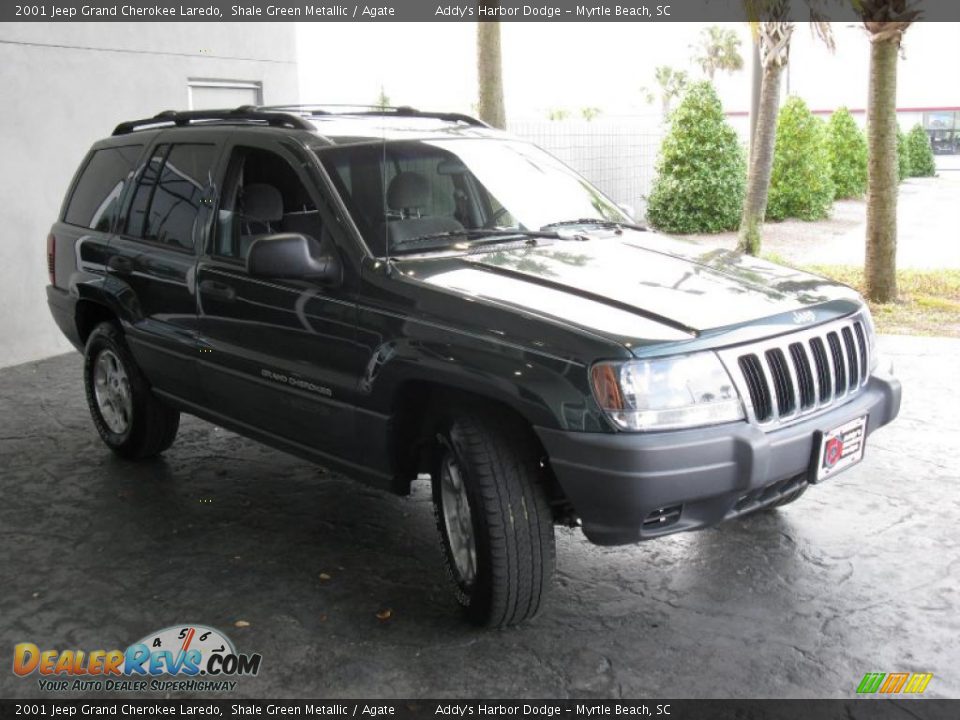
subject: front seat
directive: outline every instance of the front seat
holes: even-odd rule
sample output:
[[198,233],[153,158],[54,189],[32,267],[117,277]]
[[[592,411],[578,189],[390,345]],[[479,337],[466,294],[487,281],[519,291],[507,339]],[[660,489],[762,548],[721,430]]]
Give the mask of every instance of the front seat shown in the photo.
[[[400,217],[389,220],[379,229],[377,241],[384,237],[392,249],[406,241],[420,236],[462,230],[463,226],[455,218],[444,216],[423,216],[422,212],[430,203],[430,186],[425,176],[418,172],[404,171],[395,176],[388,187],[386,195],[388,209]],[[386,247],[372,248],[376,255],[386,255]]]
[[240,247],[241,257],[246,257],[249,247],[257,236],[279,231],[284,212],[282,196],[279,190],[274,186],[264,183],[252,183],[243,187],[239,201],[240,231]]

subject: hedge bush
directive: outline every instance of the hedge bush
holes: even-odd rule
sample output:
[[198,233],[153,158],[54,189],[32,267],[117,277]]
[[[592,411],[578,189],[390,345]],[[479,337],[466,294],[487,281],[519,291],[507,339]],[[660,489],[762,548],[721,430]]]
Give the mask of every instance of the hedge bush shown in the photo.
[[909,132],[906,137],[906,152],[909,158],[910,172],[910,177],[930,177],[935,175],[936,167],[929,135],[918,122]]
[[835,191],[824,122],[813,115],[803,100],[798,97],[790,97],[779,111],[776,142],[766,218],[776,220],[792,217],[808,220],[822,219],[829,215]]
[[735,229],[739,223],[746,185],[746,166],[744,153],[734,130],[726,121],[719,98],[710,82],[699,82],[689,86],[682,100],[671,116],[668,132],[661,145],[653,188],[648,199],[647,218],[652,225],[668,232],[680,233],[717,232]]
[[831,115],[828,125],[827,139],[829,159],[831,166],[836,198],[860,198],[865,193],[867,182],[868,151],[866,138],[847,108],[841,107]]
[[898,176],[900,182],[911,176],[912,171],[909,154],[906,143],[906,137],[898,125],[897,130],[897,143],[898,165]]

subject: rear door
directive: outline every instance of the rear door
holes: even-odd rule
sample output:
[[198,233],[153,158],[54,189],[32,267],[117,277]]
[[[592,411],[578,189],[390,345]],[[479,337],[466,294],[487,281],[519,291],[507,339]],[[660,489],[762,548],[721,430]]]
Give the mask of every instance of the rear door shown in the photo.
[[116,292],[134,320],[126,335],[132,351],[154,388],[191,400],[200,392],[197,371],[196,263],[202,241],[212,220],[211,210],[216,190],[213,178],[222,148],[215,134],[203,131],[177,130],[161,133],[138,167],[133,185],[126,202],[126,210],[109,248],[107,271],[115,285]]

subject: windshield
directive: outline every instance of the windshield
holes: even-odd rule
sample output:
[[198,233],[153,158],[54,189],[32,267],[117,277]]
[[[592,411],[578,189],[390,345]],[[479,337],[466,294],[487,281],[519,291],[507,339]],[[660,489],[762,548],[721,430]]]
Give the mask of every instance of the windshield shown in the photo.
[[397,254],[418,248],[417,239],[450,235],[447,245],[482,236],[484,230],[508,240],[506,230],[537,231],[552,224],[582,219],[622,223],[631,221],[611,200],[559,161],[530,143],[497,139],[456,139],[452,140],[394,141],[321,150],[317,153],[349,209],[373,254],[378,255]]

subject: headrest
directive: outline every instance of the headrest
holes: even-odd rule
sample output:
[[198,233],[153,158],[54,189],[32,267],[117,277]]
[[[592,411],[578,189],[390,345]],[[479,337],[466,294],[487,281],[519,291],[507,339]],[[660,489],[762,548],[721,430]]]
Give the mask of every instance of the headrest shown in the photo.
[[388,207],[392,210],[400,210],[414,208],[421,208],[427,205],[429,196],[429,185],[425,177],[420,173],[408,171],[398,173],[391,182],[388,188],[387,197]]
[[242,214],[245,219],[260,222],[275,222],[283,219],[283,204],[281,192],[272,185],[261,183],[255,183],[244,186],[241,199]]

